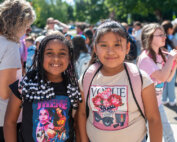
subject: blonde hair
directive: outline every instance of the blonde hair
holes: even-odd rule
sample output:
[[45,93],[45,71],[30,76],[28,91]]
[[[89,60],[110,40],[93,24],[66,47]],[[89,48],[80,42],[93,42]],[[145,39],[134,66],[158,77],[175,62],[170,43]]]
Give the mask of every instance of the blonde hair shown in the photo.
[[32,24],[36,18],[35,12],[34,11],[32,7],[29,2],[27,2],[24,0],[6,0],[1,4],[0,5],[0,34],[4,36],[8,39],[17,42],[19,42],[19,37],[17,37],[17,33],[22,30],[24,30],[25,26],[29,24]]

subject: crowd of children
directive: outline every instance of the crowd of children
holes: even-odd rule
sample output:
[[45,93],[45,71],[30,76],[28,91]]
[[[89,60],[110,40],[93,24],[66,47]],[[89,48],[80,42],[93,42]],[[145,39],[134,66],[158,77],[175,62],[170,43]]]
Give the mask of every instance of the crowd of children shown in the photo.
[[[30,32],[30,25],[35,21],[35,14],[30,4],[24,0],[7,0],[0,5],[0,23],[1,27],[0,32],[0,40],[2,47],[0,53],[0,142],[88,142],[115,142],[119,141],[124,142],[146,142],[148,136],[151,142],[162,142],[162,138],[167,142],[175,142],[174,135],[167,118],[163,105],[169,103],[170,106],[176,106],[175,91],[175,85],[177,62],[177,44],[176,27],[169,21],[165,21],[160,25],[156,23],[152,23],[144,25],[138,21],[133,24],[133,28],[131,28],[125,23],[121,23],[109,19],[102,22],[97,28],[89,27],[82,23],[77,24],[76,35],[69,34],[69,26],[51,17],[47,19],[45,28],[40,35],[35,35]],[[9,22],[3,19],[13,20],[16,25],[7,25],[12,22]],[[17,16],[13,16],[15,12]]]

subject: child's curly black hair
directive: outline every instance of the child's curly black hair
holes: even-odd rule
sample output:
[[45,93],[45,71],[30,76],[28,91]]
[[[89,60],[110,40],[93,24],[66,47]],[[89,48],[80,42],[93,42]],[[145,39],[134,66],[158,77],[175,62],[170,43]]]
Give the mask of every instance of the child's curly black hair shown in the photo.
[[43,66],[44,58],[44,52],[47,45],[49,41],[54,40],[58,40],[68,48],[69,52],[69,64],[67,68],[62,74],[63,79],[66,83],[67,89],[67,93],[70,99],[72,105],[75,110],[78,106],[78,103],[82,101],[78,85],[78,83],[75,72],[74,67],[74,62],[73,48],[71,42],[66,39],[63,35],[58,35],[54,34],[52,35],[46,36],[41,42],[37,53],[35,56],[33,63],[31,67],[24,78],[23,79],[20,84],[20,88],[22,89],[22,95],[23,101],[27,100],[29,101],[38,100],[49,99],[55,96],[54,89],[55,88],[51,87],[51,82],[47,79],[45,70]]

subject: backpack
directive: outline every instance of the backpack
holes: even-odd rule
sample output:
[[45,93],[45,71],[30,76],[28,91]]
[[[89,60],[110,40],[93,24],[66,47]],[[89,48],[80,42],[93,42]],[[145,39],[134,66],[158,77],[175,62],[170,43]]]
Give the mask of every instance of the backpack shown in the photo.
[[[135,65],[131,63],[126,63],[128,62],[124,63],[125,70],[128,78],[131,91],[136,104],[142,116],[145,120],[146,122],[146,119],[144,109],[143,103],[141,95],[141,91],[138,90],[142,90],[143,81],[141,72],[139,70],[136,65]],[[89,96],[89,92],[91,84],[96,74],[98,73],[102,66],[100,63],[97,63],[93,64],[87,69],[83,75],[82,82],[83,86],[83,90],[86,104],[86,113],[88,119],[89,113],[88,100]],[[137,88],[139,89],[135,89],[135,87]]]
[[129,34],[130,39],[129,37],[130,45],[130,50],[127,56],[126,55],[126,60],[129,61],[136,60],[136,59],[138,55],[137,51],[138,53],[137,49],[138,51],[135,39],[131,36]]

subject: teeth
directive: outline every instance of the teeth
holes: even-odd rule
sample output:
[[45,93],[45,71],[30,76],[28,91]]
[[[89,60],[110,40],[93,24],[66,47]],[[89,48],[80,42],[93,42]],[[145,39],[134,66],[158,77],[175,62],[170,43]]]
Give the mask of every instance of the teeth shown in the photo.
[[61,65],[57,64],[52,64],[53,67],[59,67]]

